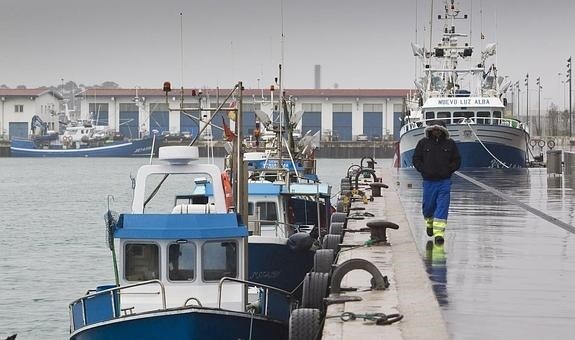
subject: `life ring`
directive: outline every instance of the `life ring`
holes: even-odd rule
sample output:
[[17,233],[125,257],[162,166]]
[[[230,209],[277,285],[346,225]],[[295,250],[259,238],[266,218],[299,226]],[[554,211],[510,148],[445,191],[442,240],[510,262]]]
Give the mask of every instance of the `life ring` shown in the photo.
[[221,174],[221,178],[223,186],[225,197],[226,209],[229,210],[232,206],[233,208],[233,195],[231,182],[228,173],[224,170]]
[[547,143],[547,145],[549,149],[553,149],[555,146],[556,145],[554,140],[549,140]]

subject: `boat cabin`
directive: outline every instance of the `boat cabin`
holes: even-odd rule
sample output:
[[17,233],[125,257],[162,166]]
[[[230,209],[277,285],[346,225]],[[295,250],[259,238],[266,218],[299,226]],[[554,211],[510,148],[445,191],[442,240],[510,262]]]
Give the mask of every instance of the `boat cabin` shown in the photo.
[[[246,267],[244,259],[248,233],[246,228],[235,213],[228,212],[225,202],[222,180],[217,166],[210,164],[192,164],[198,157],[198,148],[183,146],[160,148],[159,158],[170,164],[145,165],[140,168],[135,180],[133,203],[131,213],[121,214],[114,228],[114,244],[118,257],[119,285],[129,287],[118,291],[121,313],[128,314],[160,309],[164,298],[166,308],[173,308],[196,304],[205,307],[218,307],[239,311],[245,311],[244,286],[238,283],[227,283],[223,285],[220,305],[218,295],[220,280],[224,277],[244,279]],[[211,192],[195,193],[196,187],[203,186],[208,180],[211,184]],[[139,285],[147,280],[150,284]]]

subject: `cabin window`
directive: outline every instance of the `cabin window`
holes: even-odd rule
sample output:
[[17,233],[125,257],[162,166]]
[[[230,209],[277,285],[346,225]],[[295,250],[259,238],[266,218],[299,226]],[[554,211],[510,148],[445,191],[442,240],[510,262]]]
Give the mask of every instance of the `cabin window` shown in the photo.
[[426,120],[431,119],[435,119],[435,113],[433,112],[425,112],[425,118]]
[[238,247],[236,241],[212,241],[204,243],[202,250],[202,276],[204,281],[217,281],[224,277],[237,277],[238,267]]
[[477,123],[480,124],[491,124],[491,118],[490,120],[491,114],[491,112],[483,111],[479,111],[481,112],[477,112]]
[[499,119],[498,121],[500,122],[501,117],[502,119],[502,115],[501,111],[494,111],[493,114],[493,118]]
[[168,274],[169,280],[176,281],[191,281],[195,279],[196,257],[196,247],[194,243],[177,243],[175,244],[170,244],[168,250],[169,263],[168,264]]
[[458,111],[453,113],[454,122],[457,123],[463,123],[464,119],[467,118],[472,118],[474,117],[474,113],[473,112],[463,111]]
[[449,124],[451,123],[451,112],[438,112],[437,115],[437,119],[443,121],[444,123]]
[[125,245],[125,256],[124,260],[125,266],[124,270],[125,274],[125,279],[128,281],[143,281],[155,279],[159,279],[159,247],[155,244],[145,244],[129,243]]
[[254,211],[254,203],[249,201],[248,206],[248,215],[254,216],[259,208],[259,218],[256,218],[260,221],[261,225],[275,225],[278,218],[277,213],[277,206],[275,202],[256,202],[255,207],[256,205],[256,211]]

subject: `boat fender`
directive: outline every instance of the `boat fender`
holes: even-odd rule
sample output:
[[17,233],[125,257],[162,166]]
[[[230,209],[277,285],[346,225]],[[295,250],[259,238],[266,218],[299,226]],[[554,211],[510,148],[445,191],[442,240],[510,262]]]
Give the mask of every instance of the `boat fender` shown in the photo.
[[307,233],[303,232],[299,232],[292,235],[288,238],[287,245],[289,249],[295,252],[307,251],[313,246],[314,242],[313,238]]
[[225,196],[226,209],[229,211],[233,206],[233,195],[232,188],[230,180],[228,173],[225,171],[221,173],[221,178],[224,190]]

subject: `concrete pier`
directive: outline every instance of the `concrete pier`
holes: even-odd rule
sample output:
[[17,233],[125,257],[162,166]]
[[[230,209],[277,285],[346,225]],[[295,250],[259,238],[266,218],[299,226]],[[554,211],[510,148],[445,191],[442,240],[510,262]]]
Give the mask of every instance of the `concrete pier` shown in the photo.
[[[389,279],[390,285],[386,290],[370,290],[371,274],[364,270],[353,270],[342,279],[341,286],[357,288],[357,291],[345,291],[339,295],[362,297],[361,301],[346,302],[342,304],[328,305],[322,339],[398,339],[448,339],[449,335],[437,301],[434,294],[421,257],[418,252],[403,208],[401,204],[392,172],[396,169],[376,169],[377,177],[381,177],[383,182],[389,185],[389,189],[382,189],[382,197],[374,197],[373,201],[366,204],[359,200],[352,203],[352,207],[365,207],[365,210],[352,210],[350,214],[368,212],[374,215],[363,220],[348,220],[347,231],[344,236],[337,264],[353,258],[360,258],[371,262]],[[375,219],[384,219],[400,226],[398,230],[387,230],[388,243],[362,247],[370,238],[370,231],[358,231],[365,227],[367,222]],[[378,325],[372,320],[364,320],[363,315],[374,313],[383,313],[387,315],[398,313],[404,316],[401,320],[390,325]],[[358,316],[356,320],[343,321],[340,317],[344,312],[352,312]],[[359,190],[370,189],[365,184]]]

